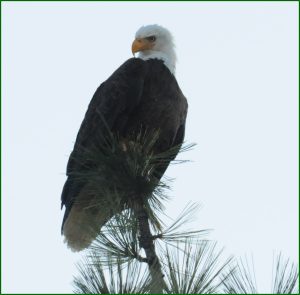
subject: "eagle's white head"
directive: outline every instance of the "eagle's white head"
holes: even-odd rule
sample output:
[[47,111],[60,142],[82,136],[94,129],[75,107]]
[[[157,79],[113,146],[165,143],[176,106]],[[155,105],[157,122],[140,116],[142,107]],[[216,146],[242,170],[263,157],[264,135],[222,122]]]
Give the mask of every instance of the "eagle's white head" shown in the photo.
[[176,73],[175,72],[176,64],[176,60],[175,47],[172,34],[168,30],[161,26],[157,25],[150,25],[142,27],[136,32],[135,39],[132,45],[132,54],[139,52],[138,57],[144,60],[153,59],[155,58],[163,60],[165,65],[168,67],[172,74]]

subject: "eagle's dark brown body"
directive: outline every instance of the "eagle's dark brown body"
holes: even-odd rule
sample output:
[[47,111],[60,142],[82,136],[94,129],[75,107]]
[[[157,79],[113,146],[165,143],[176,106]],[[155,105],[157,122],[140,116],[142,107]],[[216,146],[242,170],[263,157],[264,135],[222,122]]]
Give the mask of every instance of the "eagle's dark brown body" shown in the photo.
[[[88,235],[85,224],[90,213],[80,207],[76,201],[85,198],[86,184],[76,181],[72,175],[76,172],[81,172],[89,168],[88,163],[77,162],[75,158],[79,157],[82,149],[93,145],[98,131],[104,130],[103,117],[112,133],[124,138],[128,138],[142,129],[149,130],[159,130],[159,138],[155,146],[155,152],[163,152],[183,142],[187,109],[187,102],[179,87],[175,78],[161,60],[156,59],[144,60],[137,58],[133,58],[128,60],[113,73],[95,92],[77,136],[73,151],[68,162],[67,173],[68,178],[63,189],[61,200],[66,209],[62,227],[62,231],[70,247],[74,250],[80,250],[88,246],[95,237]],[[106,220],[98,220],[95,214],[94,222],[96,227],[100,228]],[[161,178],[165,169],[159,172]]]

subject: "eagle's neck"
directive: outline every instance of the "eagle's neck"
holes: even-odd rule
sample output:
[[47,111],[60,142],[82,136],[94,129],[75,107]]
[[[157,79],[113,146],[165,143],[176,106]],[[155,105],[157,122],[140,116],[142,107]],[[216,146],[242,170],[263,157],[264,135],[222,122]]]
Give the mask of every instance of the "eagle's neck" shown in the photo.
[[175,74],[176,64],[176,55],[174,51],[172,50],[167,51],[169,52],[165,52],[150,50],[146,50],[139,52],[139,53],[138,57],[144,60],[154,59],[158,59],[163,60],[164,63],[168,68],[172,74]]

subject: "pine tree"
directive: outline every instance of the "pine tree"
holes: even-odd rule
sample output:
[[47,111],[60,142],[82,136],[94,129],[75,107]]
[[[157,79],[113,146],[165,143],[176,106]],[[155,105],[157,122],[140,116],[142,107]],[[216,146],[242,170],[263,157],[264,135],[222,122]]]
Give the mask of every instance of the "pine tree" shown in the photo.
[[[161,154],[154,154],[153,148],[159,136],[158,132],[143,132],[125,142],[108,132],[107,136],[100,138],[98,147],[93,147],[85,152],[84,157],[90,159],[94,168],[77,177],[87,182],[95,195],[100,196],[95,199],[94,206],[99,206],[103,212],[110,212],[111,217],[99,233],[97,238],[87,251],[83,260],[78,266],[80,275],[74,279],[75,294],[147,294],[151,293],[186,294],[204,294],[229,293],[238,294],[255,293],[257,290],[251,276],[243,263],[236,263],[232,257],[223,258],[223,249],[218,249],[217,243],[207,240],[208,230],[190,230],[185,227],[200,207],[196,204],[189,203],[177,218],[168,226],[163,220],[165,207],[164,202],[170,198],[165,194],[169,187],[167,178],[158,179],[154,172],[170,163],[181,163],[186,161],[174,160],[176,153],[188,151],[194,145],[177,146]],[[273,292],[287,294],[295,293],[298,280],[298,270],[295,265],[285,261],[279,256],[276,269]]]

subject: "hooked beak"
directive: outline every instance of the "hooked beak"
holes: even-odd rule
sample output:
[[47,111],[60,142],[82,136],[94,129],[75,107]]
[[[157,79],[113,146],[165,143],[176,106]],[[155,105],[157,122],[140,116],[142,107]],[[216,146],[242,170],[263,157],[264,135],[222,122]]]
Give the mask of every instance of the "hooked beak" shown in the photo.
[[132,52],[135,57],[135,53],[141,51],[146,50],[151,48],[151,43],[146,40],[141,38],[137,38],[133,41],[132,46]]

